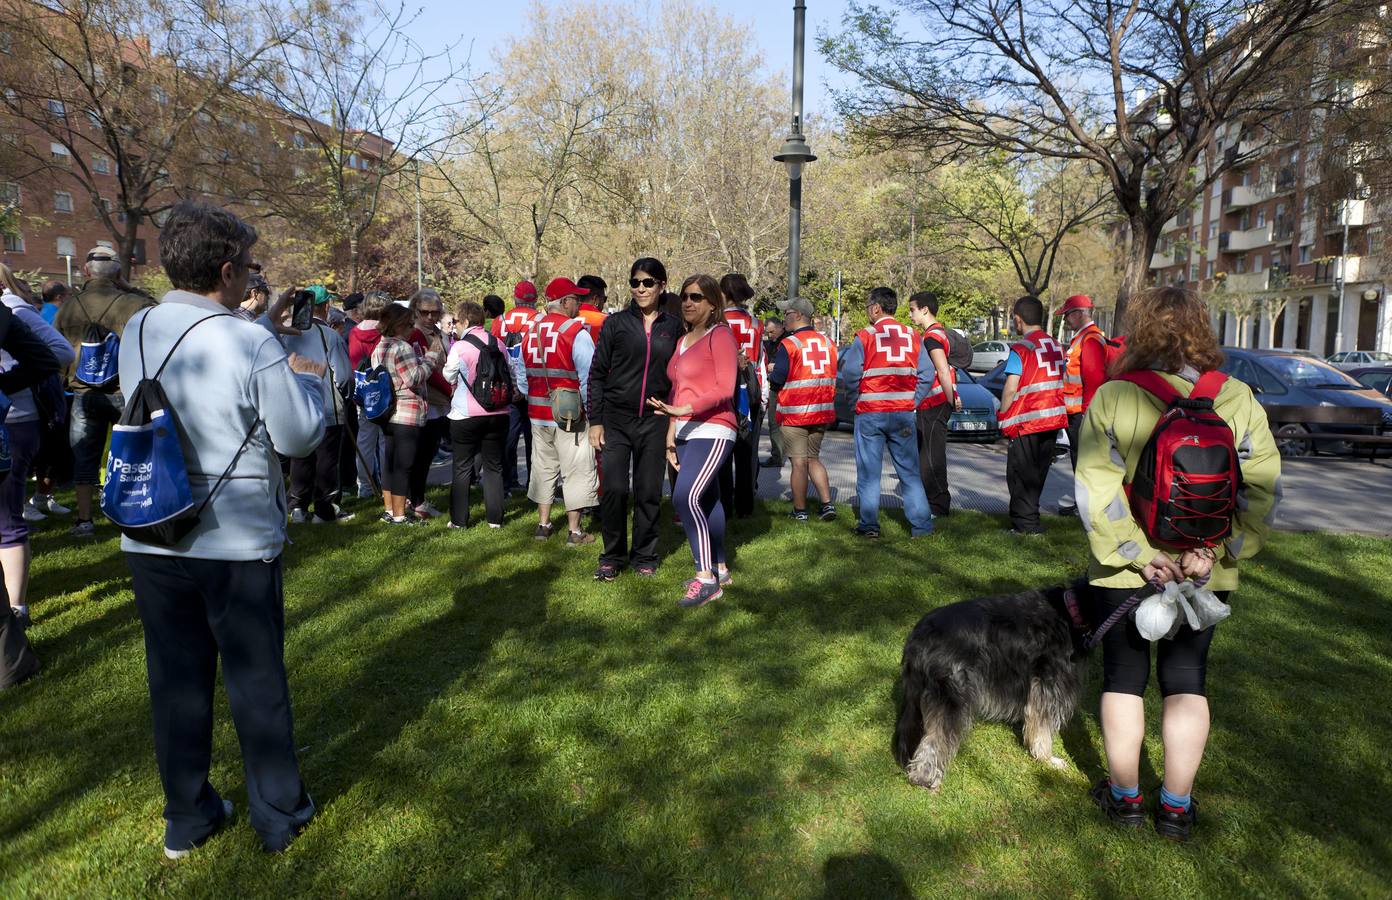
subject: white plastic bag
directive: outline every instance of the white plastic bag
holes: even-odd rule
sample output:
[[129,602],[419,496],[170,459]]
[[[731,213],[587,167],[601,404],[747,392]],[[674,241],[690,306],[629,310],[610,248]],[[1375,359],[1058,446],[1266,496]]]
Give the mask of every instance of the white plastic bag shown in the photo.
[[1135,622],[1140,635],[1150,641],[1172,638],[1182,624],[1188,624],[1195,632],[1211,627],[1229,616],[1232,610],[1205,587],[1197,587],[1190,582],[1175,583],[1166,583],[1164,591],[1146,599],[1135,609]]

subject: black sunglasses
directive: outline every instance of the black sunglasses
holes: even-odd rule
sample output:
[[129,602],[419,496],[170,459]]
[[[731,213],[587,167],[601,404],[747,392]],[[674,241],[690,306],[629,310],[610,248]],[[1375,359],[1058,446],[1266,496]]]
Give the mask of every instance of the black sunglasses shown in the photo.
[[682,295],[681,300],[687,300],[702,301],[706,299],[702,293],[689,292]]
[[649,288],[655,287],[658,282],[656,279],[650,277],[641,279],[633,278],[628,279],[630,288],[636,288],[640,287]]

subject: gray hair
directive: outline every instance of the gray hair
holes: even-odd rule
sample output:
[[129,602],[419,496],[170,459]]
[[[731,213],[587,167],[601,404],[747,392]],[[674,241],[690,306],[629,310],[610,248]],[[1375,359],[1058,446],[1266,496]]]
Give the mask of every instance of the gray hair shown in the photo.
[[115,260],[95,259],[85,262],[85,270],[90,277],[97,278],[113,278],[121,273],[121,264]]

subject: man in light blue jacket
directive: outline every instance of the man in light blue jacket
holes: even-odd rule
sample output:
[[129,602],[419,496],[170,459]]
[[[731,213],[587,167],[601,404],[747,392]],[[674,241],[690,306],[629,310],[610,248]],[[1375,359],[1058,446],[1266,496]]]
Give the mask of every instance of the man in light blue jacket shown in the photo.
[[299,776],[284,659],[284,610],[281,555],[288,520],[278,453],[297,458],[313,451],[323,437],[322,364],[287,353],[272,332],[231,314],[244,298],[257,232],[230,213],[212,206],[183,201],[174,207],[160,233],[160,261],[174,288],[154,307],[140,311],[127,324],[120,347],[119,376],[123,393],[129,397],[144,374],[153,375],[168,357],[160,382],[186,433],[186,463],[196,504],[211,496],[196,527],[175,546],[152,545],[121,538],[144,631],[157,761],[166,798],[165,854],[173,860],[187,855],[227,822],[233,810],[208,781],[212,739],[213,690],[219,658],[243,757],[251,823],[268,851],[282,851],[311,818],[315,808]]

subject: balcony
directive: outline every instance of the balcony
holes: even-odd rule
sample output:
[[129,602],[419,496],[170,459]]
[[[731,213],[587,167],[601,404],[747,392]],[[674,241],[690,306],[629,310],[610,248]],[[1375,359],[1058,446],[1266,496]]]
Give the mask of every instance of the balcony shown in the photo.
[[1246,273],[1227,273],[1223,281],[1225,290],[1234,293],[1252,294],[1267,291],[1270,287],[1270,269],[1262,272]]
[[1239,185],[1224,191],[1222,198],[1222,206],[1224,211],[1256,205],[1270,198],[1275,193],[1270,183],[1260,185]]
[[[1347,223],[1350,228],[1359,227],[1368,224],[1367,201],[1360,199],[1346,201]],[[1331,233],[1341,231],[1344,227],[1343,211],[1340,204],[1336,204],[1326,212],[1325,223],[1325,233]]]
[[1225,232],[1220,238],[1220,248],[1226,252],[1243,252],[1266,246],[1273,242],[1274,223],[1269,222],[1264,225],[1242,231]]
[[1240,168],[1257,161],[1259,154],[1265,149],[1265,145],[1250,139],[1241,139],[1237,145],[1228,148],[1225,152],[1225,162],[1229,165],[1235,165]]
[[1154,270],[1166,268],[1175,265],[1175,260],[1173,254],[1173,250],[1167,251],[1162,251],[1157,249],[1152,256],[1149,266],[1150,270]]

